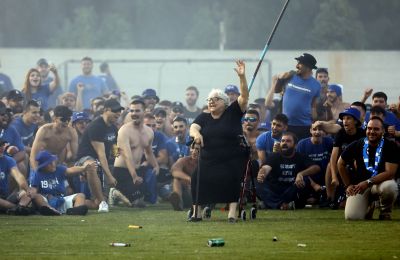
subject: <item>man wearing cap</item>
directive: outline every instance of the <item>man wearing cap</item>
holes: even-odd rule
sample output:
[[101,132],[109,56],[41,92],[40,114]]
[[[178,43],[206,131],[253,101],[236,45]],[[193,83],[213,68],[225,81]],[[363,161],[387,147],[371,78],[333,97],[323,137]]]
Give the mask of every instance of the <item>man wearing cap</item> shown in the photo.
[[10,91],[9,91],[6,97],[7,101],[7,105],[9,109],[10,108],[14,116],[23,112],[23,106],[24,96],[21,91],[15,89]]
[[68,168],[65,165],[57,164],[57,156],[56,156],[45,150],[38,152],[36,157],[37,165],[37,171],[31,185],[33,189],[34,197],[34,201],[39,210],[42,215],[58,215],[62,214],[75,215],[86,215],[88,208],[85,203],[85,195],[82,193],[77,193],[70,195],[66,195],[65,181],[68,176],[74,176],[87,171],[91,169],[92,171],[96,169],[95,163],[84,166],[75,166]]
[[[40,74],[41,78],[41,86],[48,85],[55,79],[49,75],[50,69],[50,67],[48,61],[44,58],[42,58],[37,61],[37,67],[36,67]],[[47,105],[48,108],[53,108],[57,106],[58,104],[58,98],[63,92],[63,88],[59,85],[51,94],[48,98]]]
[[72,118],[71,121],[72,127],[76,130],[78,137],[78,144],[80,143],[82,136],[84,132],[87,127],[88,123],[91,121],[89,115],[85,112],[73,112]]
[[224,90],[225,94],[227,94],[229,98],[229,104],[230,104],[236,100],[240,95],[240,93],[238,87],[234,85],[227,85]]
[[[34,173],[37,168],[37,164],[36,157],[38,153],[42,150],[47,150],[52,153],[56,155],[59,159],[60,163],[67,162],[67,160],[74,160],[76,156],[78,144],[78,138],[76,132],[72,127],[68,125],[71,120],[72,111],[68,107],[60,105],[54,109],[54,122],[45,124],[38,129],[36,136],[33,142],[30,157],[30,162],[31,172],[30,181],[32,181],[34,177]],[[71,153],[70,158],[67,158],[67,146],[69,146]]]
[[145,111],[147,112],[151,112],[154,110],[155,106],[159,101],[160,100],[156,93],[157,92],[153,89],[147,89],[143,91],[142,96],[143,100],[145,104]]
[[[104,102],[104,109],[102,115],[98,117],[89,124],[84,132],[80,143],[79,143],[77,156],[78,160],[76,164],[77,165],[85,166],[97,161],[101,164],[102,172],[106,178],[107,182],[110,187],[116,187],[117,182],[111,172],[109,165],[115,158],[118,154],[111,151],[116,151],[116,146],[118,131],[116,125],[121,114],[124,109],[117,100],[111,99]],[[98,207],[99,212],[109,212],[108,205],[104,198],[101,180],[96,170],[88,170],[85,175],[87,182],[83,182],[83,190],[81,192],[85,193],[86,197],[92,199],[92,203],[89,207],[93,208]],[[90,190],[90,195],[87,189],[88,187]]]
[[283,110],[282,111],[289,119],[288,131],[295,133],[299,140],[310,136],[309,130],[313,120],[317,118],[316,105],[317,101],[320,96],[321,85],[313,76],[312,70],[317,68],[316,65],[317,61],[311,54],[306,53],[296,58],[297,62],[295,74],[289,73],[285,73],[278,76],[277,82],[287,81],[286,77],[291,77],[284,87],[284,91],[282,105]]
[[[117,189],[123,193],[134,205],[138,203],[144,193],[146,200],[153,204],[157,202],[157,176],[159,172],[159,166],[152,150],[152,145],[154,137],[154,132],[151,128],[143,124],[143,120],[145,108],[145,102],[141,99],[134,99],[130,105],[130,114],[132,121],[123,125],[119,130],[117,143],[120,154],[116,159],[114,163],[114,176],[118,179]],[[141,161],[144,154],[150,168],[149,166],[141,167]]]
[[325,182],[327,190],[327,198],[330,203],[332,208],[336,208],[338,202],[335,198],[336,189],[339,185],[337,162],[340,155],[348,145],[357,140],[361,138],[365,137],[365,132],[361,127],[360,116],[360,112],[358,109],[350,107],[339,114],[339,118],[343,121],[343,127],[339,131],[335,137],[329,165],[330,171],[327,172]]
[[171,110],[169,114],[169,122],[172,126],[173,122],[173,121],[177,116],[181,117],[184,117],[184,107],[182,103],[178,101],[172,103]]
[[165,109],[159,107],[154,110],[154,114],[156,121],[156,129],[164,134],[168,137],[170,137],[173,135],[172,124],[169,123],[169,117],[167,117],[167,113]]
[[200,108],[196,106],[196,102],[197,102],[199,96],[199,92],[197,88],[194,86],[190,86],[186,88],[185,97],[186,105],[184,108],[184,116],[186,119],[189,125],[193,122],[196,117],[202,112]]
[[332,116],[331,118],[327,117],[325,121],[332,121],[330,120],[336,121],[339,117],[340,112],[341,112],[346,108],[350,107],[350,104],[342,101],[342,88],[341,86],[336,84],[331,84],[333,85],[329,85],[327,91],[326,96],[326,100],[323,105],[326,111]]
[[34,138],[34,136],[38,128],[38,123],[40,119],[40,105],[34,100],[30,100],[26,105],[22,115],[15,118],[11,124],[11,126],[15,128],[19,134],[25,147],[25,151],[29,154],[31,150],[31,148]]
[[[0,211],[8,211],[8,213],[12,213],[24,215],[30,214],[26,207],[30,202],[30,199],[27,194],[28,186],[25,178],[18,169],[16,162],[13,158],[5,154],[8,143],[5,139],[0,138]],[[16,182],[18,186],[18,191],[14,192],[10,189],[9,184],[9,176],[12,176]],[[20,205],[19,207],[16,205]]]
[[[345,209],[345,219],[349,220],[372,219],[373,213],[375,206],[375,200],[379,199],[380,209],[379,220],[390,220],[391,216],[392,208],[398,192],[397,184],[394,179],[399,162],[398,155],[399,150],[395,143],[388,140],[383,137],[384,131],[384,125],[382,119],[372,116],[368,123],[366,133],[366,137],[352,143],[344,150],[339,159],[338,166],[340,175],[346,188],[346,193],[348,197]],[[355,165],[355,169],[352,173],[347,169],[346,165]]]
[[69,92],[74,93],[77,97],[77,101],[82,100],[83,103],[82,106],[83,109],[91,109],[90,102],[94,98],[102,96],[108,92],[107,86],[105,84],[102,79],[92,74],[93,64],[93,60],[89,57],[84,57],[81,61],[82,74],[74,78],[71,82],[69,86]]

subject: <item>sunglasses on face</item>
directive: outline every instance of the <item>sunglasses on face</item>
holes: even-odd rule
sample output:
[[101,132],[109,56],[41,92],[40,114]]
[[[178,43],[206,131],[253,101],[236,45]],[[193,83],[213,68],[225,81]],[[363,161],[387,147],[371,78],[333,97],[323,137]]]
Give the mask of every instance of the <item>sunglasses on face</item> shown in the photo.
[[257,120],[257,118],[253,117],[246,117],[241,120],[244,122],[256,122]]
[[207,98],[206,100],[209,104],[212,100],[212,102],[215,102],[213,103],[220,101],[218,100],[222,100],[222,98],[218,97],[213,97],[211,98]]

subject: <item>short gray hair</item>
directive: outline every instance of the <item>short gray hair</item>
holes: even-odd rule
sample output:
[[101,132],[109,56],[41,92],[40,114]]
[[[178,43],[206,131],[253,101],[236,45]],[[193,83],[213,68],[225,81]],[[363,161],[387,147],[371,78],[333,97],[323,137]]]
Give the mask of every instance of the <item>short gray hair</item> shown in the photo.
[[229,97],[220,89],[212,89],[208,95],[208,98],[217,97],[221,98],[224,102],[224,103],[227,107],[229,104]]

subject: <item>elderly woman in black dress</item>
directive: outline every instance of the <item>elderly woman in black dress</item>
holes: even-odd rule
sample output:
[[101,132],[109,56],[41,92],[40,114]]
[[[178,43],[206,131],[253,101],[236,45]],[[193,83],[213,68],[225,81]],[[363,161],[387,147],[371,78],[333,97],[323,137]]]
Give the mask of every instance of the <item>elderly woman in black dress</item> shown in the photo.
[[[245,73],[245,66],[244,61],[237,61],[235,70],[240,80],[240,95],[237,100],[229,105],[229,98],[222,90],[214,89],[209,93],[207,100],[209,113],[202,113],[196,118],[190,128],[190,134],[194,139],[195,142],[201,145],[201,149],[199,165],[199,173],[196,172],[192,178],[192,189],[193,201],[195,201],[197,174],[200,174],[199,179],[198,205],[194,205],[198,212],[201,212],[199,205],[218,203],[229,203],[229,209],[228,218],[229,222],[236,222],[236,208],[240,193],[240,186],[248,155],[245,149],[240,145],[241,141],[240,135],[243,135],[241,119],[247,107],[249,97],[249,93]],[[200,215],[196,215],[194,209],[192,219]]]

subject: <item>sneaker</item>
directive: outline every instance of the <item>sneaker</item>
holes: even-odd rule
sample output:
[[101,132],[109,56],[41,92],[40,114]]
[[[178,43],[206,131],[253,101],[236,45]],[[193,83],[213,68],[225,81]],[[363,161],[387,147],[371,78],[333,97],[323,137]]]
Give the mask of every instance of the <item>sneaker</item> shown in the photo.
[[80,206],[79,206],[67,209],[66,212],[67,215],[86,215],[88,211],[88,207],[86,205],[82,205]]
[[106,213],[109,212],[109,208],[108,204],[104,201],[102,201],[99,205],[98,212],[102,212]]
[[204,219],[210,219],[211,217],[211,208],[207,206],[203,209],[202,215]]
[[169,195],[169,200],[172,206],[175,211],[181,211],[183,210],[182,201],[180,197],[176,192],[172,192],[170,196]]
[[108,200],[108,204],[111,206],[113,206],[115,203],[114,191],[117,189],[113,188],[110,188],[109,193]]

